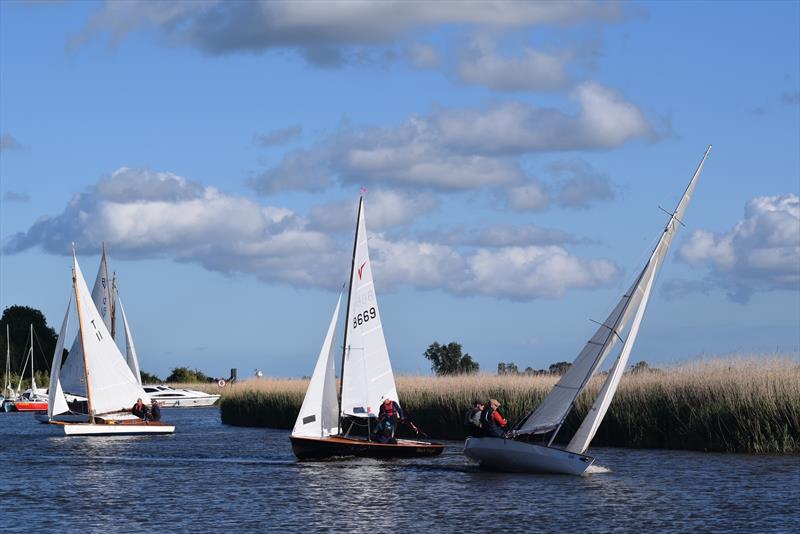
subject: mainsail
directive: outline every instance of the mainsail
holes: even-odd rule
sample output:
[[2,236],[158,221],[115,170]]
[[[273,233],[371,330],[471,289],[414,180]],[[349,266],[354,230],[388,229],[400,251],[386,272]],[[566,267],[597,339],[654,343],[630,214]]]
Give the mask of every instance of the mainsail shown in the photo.
[[141,375],[139,365],[138,358],[124,308],[122,304],[122,299],[118,296],[119,305],[123,321],[126,344],[126,361],[131,371],[139,384],[141,386]]
[[339,412],[336,389],[335,368],[335,333],[340,309],[341,299],[340,295],[325,338],[301,408],[294,426],[292,436],[324,437],[339,434],[338,422]]
[[[86,396],[85,374],[82,347],[80,336],[76,336],[73,342],[61,371],[61,383],[65,392],[82,396]],[[109,331],[113,331],[111,309],[113,305],[110,285],[108,279],[108,270],[105,246],[103,246],[100,264],[91,295],[92,300],[106,327]]]
[[59,334],[52,361],[50,376],[50,381],[48,391],[48,416],[51,417],[70,411],[63,393],[59,376],[61,367],[66,330],[69,318],[72,299],[70,296],[64,319]]
[[112,337],[92,298],[75,256],[73,254],[76,302],[78,312],[80,333],[84,357],[88,399],[91,412],[98,415],[130,408],[138,398],[149,400],[128,366]]
[[[622,341],[623,348],[615,362],[603,387],[592,408],[566,450],[582,453],[589,445],[607,410],[629,358],[647,303],[654,280],[685,212],[711,147],[709,146],[676,208],[665,228],[648,262],[632,285],[589,341],[586,346],[546,398],[517,428],[517,434],[545,433],[554,430],[558,430],[571,409],[576,398],[586,386],[589,380],[606,358],[618,340]],[[627,340],[621,337],[628,322],[635,315]]]
[[381,321],[370,262],[364,213],[363,198],[360,198],[359,205],[348,303],[343,356],[341,414],[347,416],[367,417],[371,414],[377,415],[376,411],[384,398],[389,398],[399,403],[392,370]]

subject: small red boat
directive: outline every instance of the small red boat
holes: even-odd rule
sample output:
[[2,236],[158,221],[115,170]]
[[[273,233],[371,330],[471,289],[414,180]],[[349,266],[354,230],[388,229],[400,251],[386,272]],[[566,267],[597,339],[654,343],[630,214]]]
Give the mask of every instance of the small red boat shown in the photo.
[[26,412],[41,411],[47,411],[48,407],[48,401],[34,401],[18,400],[13,402],[13,407],[12,411]]

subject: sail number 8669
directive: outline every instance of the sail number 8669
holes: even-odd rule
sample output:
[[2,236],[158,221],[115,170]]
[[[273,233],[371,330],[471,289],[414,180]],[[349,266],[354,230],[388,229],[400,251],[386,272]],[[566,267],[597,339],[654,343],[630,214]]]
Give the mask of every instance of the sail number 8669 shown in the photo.
[[372,319],[376,319],[377,315],[375,307],[370,307],[369,309],[357,314],[353,318],[353,327],[354,329],[363,324],[368,322]]

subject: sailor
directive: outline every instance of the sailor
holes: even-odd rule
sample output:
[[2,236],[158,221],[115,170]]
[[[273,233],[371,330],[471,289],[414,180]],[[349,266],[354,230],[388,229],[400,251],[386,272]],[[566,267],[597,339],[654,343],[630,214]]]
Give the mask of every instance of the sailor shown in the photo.
[[466,411],[463,423],[465,431],[468,436],[480,436],[481,426],[481,414],[484,408],[484,403],[481,401],[476,399],[471,407]]
[[498,409],[501,405],[501,403],[495,399],[490,399],[488,405],[485,406],[481,414],[481,423],[483,435],[487,437],[505,437],[505,432],[504,428],[507,424],[507,420],[499,413]]
[[148,411],[146,406],[143,402],[141,398],[138,398],[131,410],[132,414],[140,418],[144,419],[146,416]]
[[150,420],[155,421],[160,421],[161,416],[160,409],[160,405],[156,399],[152,399],[150,411]]
[[379,409],[378,422],[375,428],[374,435],[377,441],[385,443],[392,441],[399,422],[404,419],[402,411],[398,403],[387,397],[385,397]]

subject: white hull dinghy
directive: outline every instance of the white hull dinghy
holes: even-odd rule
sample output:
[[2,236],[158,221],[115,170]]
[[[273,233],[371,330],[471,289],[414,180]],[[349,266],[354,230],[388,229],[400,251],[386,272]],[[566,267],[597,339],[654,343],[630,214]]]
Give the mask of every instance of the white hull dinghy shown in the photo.
[[341,301],[340,295],[290,439],[293,451],[298,459],[322,459],[344,456],[385,458],[432,456],[442,453],[444,446],[430,441],[393,439],[388,443],[382,443],[340,432],[345,418],[351,421],[350,428],[355,424],[366,427],[369,437],[370,427],[377,421],[376,412],[384,398],[399,402],[374,287],[368,248],[362,197],[359,202],[347,308],[347,320],[345,330],[342,357],[341,404],[337,398],[335,374],[335,334]]
[[[130,413],[130,409],[139,398],[148,403],[149,399],[141,387],[139,378],[130,367],[129,359],[122,355],[114,340],[103,316],[98,309],[85,281],[73,249],[73,285],[78,321],[78,335],[73,347],[80,346],[81,368],[83,375],[87,413],[77,413],[70,410],[61,380],[63,347],[72,303],[70,299],[61,328],[55,350],[51,370],[47,423],[67,435],[163,434],[174,432],[175,426],[159,422],[144,421]],[[70,358],[76,358],[76,354],[71,353]]]
[[[683,224],[683,217],[711,147],[709,146],[662,233],[660,238],[647,263],[608,317],[600,326],[570,367],[540,405],[520,422],[506,438],[486,437],[468,438],[463,452],[466,456],[479,462],[482,467],[504,471],[558,473],[579,475],[585,473],[595,460],[585,454],[607,411],[628,362],[649,298],[656,275],[663,262],[679,224]],[[621,348],[595,401],[575,434],[564,449],[552,445],[566,418],[574,406],[575,401],[612,350],[617,342],[621,341]]]

